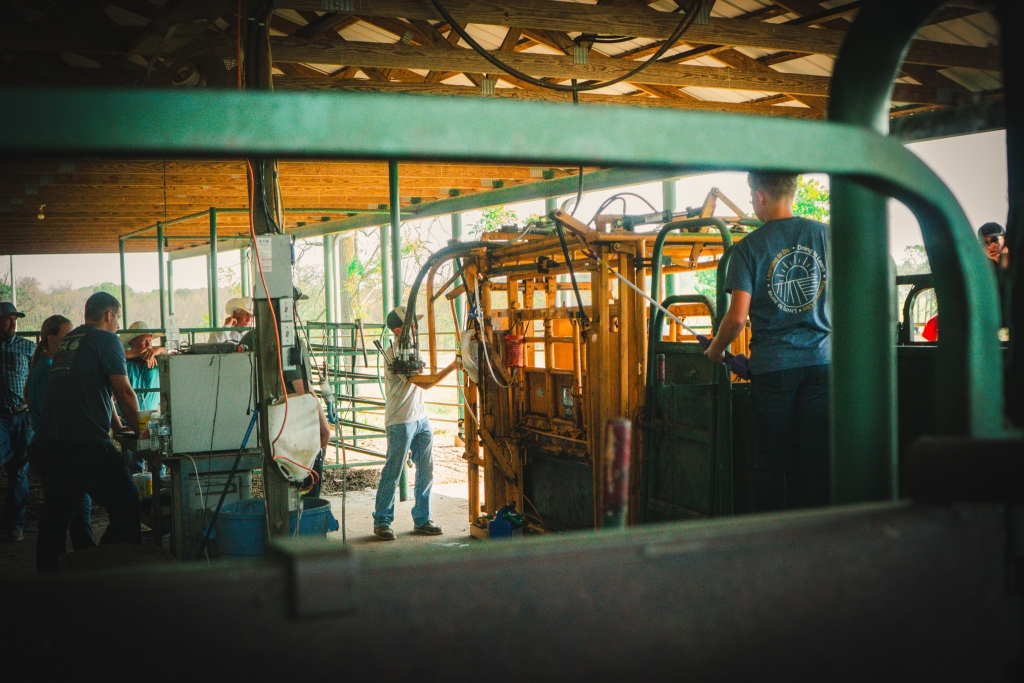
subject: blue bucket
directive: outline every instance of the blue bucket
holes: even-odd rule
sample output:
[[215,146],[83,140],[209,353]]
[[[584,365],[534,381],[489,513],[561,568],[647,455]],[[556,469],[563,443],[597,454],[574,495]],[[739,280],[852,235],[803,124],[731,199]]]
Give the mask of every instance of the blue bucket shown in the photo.
[[[250,499],[224,504],[218,516],[216,527],[211,537],[216,539],[218,553],[222,556],[261,556],[266,554],[266,539],[265,504],[264,499]],[[331,513],[329,501],[323,499],[304,497],[302,501],[302,515],[299,531],[299,536],[316,536],[325,537],[329,531],[336,531],[341,527]],[[290,514],[289,534],[294,535],[298,512],[293,510]]]

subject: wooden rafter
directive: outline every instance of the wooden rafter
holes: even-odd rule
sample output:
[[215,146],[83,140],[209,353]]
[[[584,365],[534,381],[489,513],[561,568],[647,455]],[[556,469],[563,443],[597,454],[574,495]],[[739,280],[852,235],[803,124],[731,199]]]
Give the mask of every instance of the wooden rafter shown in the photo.
[[[300,39],[283,37],[271,39],[275,62],[292,62],[367,66],[380,69],[400,67],[419,69],[485,73],[493,69],[492,64],[469,49],[444,49],[398,44],[362,43],[327,44]],[[774,71],[753,71],[656,63],[630,79],[634,82],[656,85],[710,87],[824,96],[828,95],[829,77],[779,73]],[[635,66],[630,61],[592,55],[588,65],[576,64],[570,56],[503,53],[502,58],[512,66],[534,76],[561,79],[606,79],[625,74]],[[898,84],[896,100],[909,102],[935,103],[935,90],[922,86]]]
[[[460,22],[512,26],[529,29],[624,35],[660,39],[668,38],[678,24],[681,15],[649,9],[581,4],[546,0],[494,0],[484,3],[473,0],[445,0],[446,9]],[[752,21],[713,18],[708,25],[692,25],[685,36],[685,41],[700,44],[719,44],[775,50],[836,55],[846,32]],[[906,61],[943,67],[956,66],[996,70],[1000,69],[1000,55],[997,49],[915,40],[908,53]],[[442,20],[429,3],[412,0],[358,0],[359,15],[435,20]],[[319,8],[320,0],[279,0],[280,7]]]

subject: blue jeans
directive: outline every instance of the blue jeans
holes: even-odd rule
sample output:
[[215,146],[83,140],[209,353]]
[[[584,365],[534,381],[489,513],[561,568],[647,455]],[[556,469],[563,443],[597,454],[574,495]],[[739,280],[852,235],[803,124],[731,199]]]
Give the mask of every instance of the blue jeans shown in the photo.
[[109,515],[109,524],[99,544],[118,543],[141,544],[141,525],[138,492],[126,467],[123,457],[110,442],[84,443],[57,441],[46,441],[42,443],[45,454],[45,474],[44,481],[45,503],[39,527],[37,546],[37,568],[40,573],[57,570],[58,556],[65,552],[66,536],[70,521],[82,510],[82,494],[87,494],[105,508]]
[[5,523],[12,528],[23,530],[25,525],[25,512],[29,496],[28,473],[28,456],[27,449],[30,432],[27,412],[0,415],[0,465],[4,466],[7,472],[7,485],[3,515]]
[[[757,512],[781,510],[787,502],[789,507],[814,507],[828,505],[830,498],[829,456],[829,365],[818,365],[753,375],[751,384],[750,399],[753,416],[755,459],[753,475],[753,510]],[[785,475],[791,458],[795,453],[797,460],[797,480],[794,491],[786,492]]]
[[[91,500],[88,495],[83,494],[79,511],[70,522],[68,529],[74,551],[82,550],[96,545],[91,528]],[[45,452],[40,442],[36,441],[29,444],[28,449],[28,455],[30,466],[30,470],[41,478],[45,480]]]
[[431,520],[430,499],[433,478],[432,473],[432,432],[428,418],[424,418],[418,422],[397,424],[387,427],[387,455],[376,497],[375,512],[373,513],[374,527],[389,525],[394,521],[394,508],[397,482],[406,461],[406,455],[411,451],[411,458],[416,468],[415,485],[415,502],[412,512],[414,524],[419,526]]

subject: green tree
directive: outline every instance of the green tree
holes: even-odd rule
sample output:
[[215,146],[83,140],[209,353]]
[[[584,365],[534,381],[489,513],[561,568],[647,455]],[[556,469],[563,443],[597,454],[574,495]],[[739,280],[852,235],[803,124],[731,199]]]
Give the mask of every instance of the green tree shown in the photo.
[[705,295],[714,300],[716,296],[717,288],[716,282],[717,276],[717,269],[706,269],[695,272],[695,283],[694,288],[697,294]]
[[805,217],[822,222],[828,223],[830,219],[830,203],[829,190],[815,180],[804,180],[801,176],[799,183],[793,210],[796,215]]
[[923,245],[911,245],[904,248],[903,261],[897,267],[897,273],[901,275],[905,275],[927,273],[931,272],[929,262]]
[[515,211],[504,206],[500,206],[487,209],[483,209],[480,220],[469,226],[469,234],[475,237],[487,232],[498,230],[504,225],[516,223],[520,220]]

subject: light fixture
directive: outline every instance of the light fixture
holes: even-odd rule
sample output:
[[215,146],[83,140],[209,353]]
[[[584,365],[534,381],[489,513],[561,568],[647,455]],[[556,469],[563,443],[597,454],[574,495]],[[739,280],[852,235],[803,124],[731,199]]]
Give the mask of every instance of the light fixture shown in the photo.
[[46,219],[45,218],[44,210],[46,205],[45,204],[41,204],[39,208],[39,211],[37,217],[40,220]]

